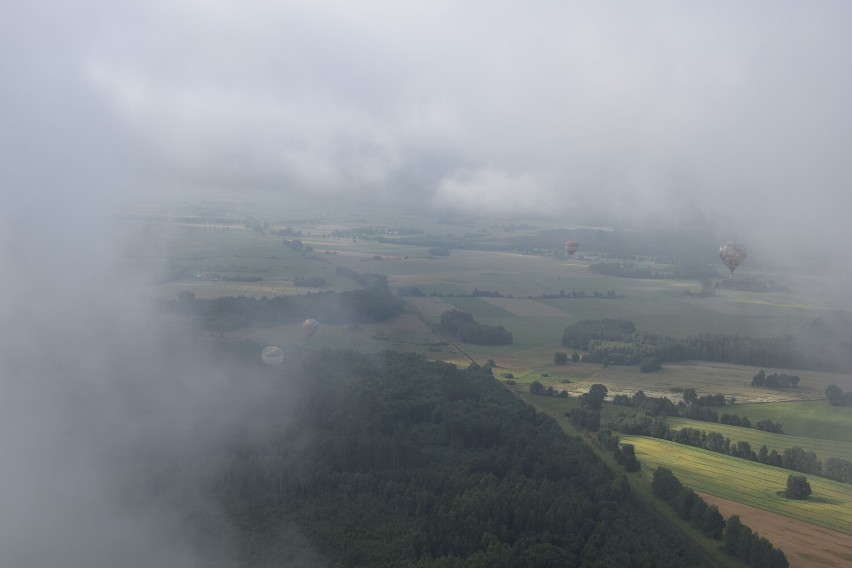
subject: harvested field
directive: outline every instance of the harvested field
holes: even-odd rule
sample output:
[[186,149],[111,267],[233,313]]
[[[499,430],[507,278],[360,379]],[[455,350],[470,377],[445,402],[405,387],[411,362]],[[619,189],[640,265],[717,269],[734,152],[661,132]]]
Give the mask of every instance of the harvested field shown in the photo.
[[568,317],[569,314],[553,306],[529,299],[499,298],[482,297],[480,299],[504,310],[514,315],[522,317]]
[[199,280],[172,281],[162,285],[157,290],[158,296],[168,299],[176,299],[181,291],[189,291],[201,299],[212,299],[230,296],[236,297],[243,296],[257,298],[264,296],[271,298],[277,296],[301,294],[320,290],[309,288],[300,288],[294,287],[292,281],[276,280],[263,280],[255,282],[210,281]]
[[707,503],[718,507],[724,518],[738,514],[745,524],[769,540],[787,556],[791,568],[818,568],[852,566],[852,536],[793,519],[753,507],[704,493],[698,493]]

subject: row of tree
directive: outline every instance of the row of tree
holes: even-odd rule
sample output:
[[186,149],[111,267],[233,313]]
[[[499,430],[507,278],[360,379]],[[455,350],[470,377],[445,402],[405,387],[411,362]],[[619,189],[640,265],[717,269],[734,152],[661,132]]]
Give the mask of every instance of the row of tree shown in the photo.
[[472,314],[459,310],[451,310],[441,314],[440,325],[443,330],[465,343],[484,345],[505,345],[513,343],[513,335],[501,325],[494,326],[481,324],[475,321]]
[[401,313],[404,306],[400,298],[380,289],[373,288],[338,293],[325,292],[267,298],[235,297],[231,296],[213,299],[197,298],[193,293],[186,291],[180,292],[178,300],[163,300],[161,306],[168,310],[197,317],[207,329],[218,331],[241,328],[256,322],[268,324],[279,324],[299,322],[311,318],[328,323],[368,323],[385,321]]
[[774,373],[767,375],[763,369],[760,370],[753,378],[751,382],[751,386],[756,387],[761,387],[782,389],[787,388],[796,388],[800,381],[800,377],[796,375],[790,375],[783,373]]
[[297,276],[294,280],[294,286],[299,287],[321,287],[327,284],[325,278],[317,276],[308,277],[302,276]]
[[836,385],[831,385],[826,388],[825,393],[827,399],[832,406],[852,406],[852,391],[844,393],[841,388]]
[[[637,332],[633,321],[616,319],[581,321],[565,328],[562,338],[563,346],[585,351],[582,360],[595,363],[623,365],[638,365],[644,359],[655,356],[661,363],[689,360],[702,360],[756,366],[826,370],[843,370],[852,367],[852,344],[842,343],[842,337],[832,333],[833,328],[817,323],[802,329],[796,335],[770,338],[756,338],[707,333],[681,338],[675,338],[644,332]],[[798,377],[791,375],[776,375],[777,384],[763,384],[779,388],[798,386]]]
[[611,430],[607,429],[600,429],[597,434],[597,442],[606,450],[611,451],[615,460],[628,472],[635,472],[641,470],[641,462],[636,458],[635,451],[635,446],[631,444],[621,444],[618,436],[613,434]]
[[655,495],[669,504],[681,518],[689,522],[708,537],[722,541],[722,548],[725,553],[735,557],[754,568],[785,568],[790,565],[783,552],[775,547],[765,538],[760,536],[749,527],[741,522],[739,516],[733,515],[725,521],[715,505],[709,505],[690,488],[683,485],[670,469],[660,466],[654,471],[652,489]]

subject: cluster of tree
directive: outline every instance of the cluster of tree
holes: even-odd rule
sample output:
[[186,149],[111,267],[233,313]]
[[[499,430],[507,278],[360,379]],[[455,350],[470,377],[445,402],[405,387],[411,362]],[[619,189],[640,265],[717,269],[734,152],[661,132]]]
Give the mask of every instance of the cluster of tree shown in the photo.
[[782,551],[774,547],[769,540],[755,532],[741,521],[738,515],[727,518],[722,549],[727,554],[738,558],[749,566],[756,568],[786,568],[790,565]]
[[470,313],[458,310],[450,310],[442,314],[440,322],[441,328],[461,341],[467,343],[481,345],[504,345],[513,343],[513,335],[501,325],[494,326],[479,324]]
[[503,297],[498,291],[494,291],[480,290],[475,287],[471,295],[473,297],[496,297],[501,298]]
[[718,287],[732,290],[752,292],[790,292],[789,288],[781,284],[771,280],[767,281],[753,278],[738,278],[734,279],[726,279],[717,283]]
[[[685,418],[709,422],[718,422],[738,426],[751,427],[750,421],[745,417],[741,418],[734,414],[723,414],[721,419],[713,409],[706,405],[722,405],[731,404],[722,394],[698,396],[693,388],[687,388],[682,390],[684,400],[676,404],[667,397],[647,397],[641,389],[631,397],[623,394],[618,394],[613,397],[612,404],[640,409],[644,415],[651,417],[656,416],[680,416]],[[780,433],[781,425],[767,420],[761,422],[763,429]],[[621,418],[632,419],[632,416],[625,415]]]
[[758,373],[754,375],[750,386],[757,387],[761,387],[782,389],[787,388],[796,388],[801,380],[799,376],[795,375],[790,375],[783,373],[773,373],[768,376],[762,368]]
[[428,253],[432,256],[450,256],[451,248],[441,247],[433,247],[428,249]]
[[765,538],[760,536],[741,522],[739,516],[732,516],[725,520],[715,505],[709,505],[690,488],[684,486],[670,469],[660,466],[654,471],[652,489],[655,495],[669,504],[678,515],[707,536],[716,540],[722,540],[722,547],[726,553],[739,559],[749,566],[757,568],[787,568],[789,564],[783,552],[775,547]]
[[[340,229],[332,231],[329,236],[333,238],[356,238],[367,239],[381,235],[419,235],[424,232],[420,229],[409,227],[357,227],[357,228],[341,230]],[[379,237],[372,240],[381,240]]]
[[835,457],[828,457],[823,464],[823,476],[833,480],[845,483],[852,483],[852,462],[847,460]]
[[596,438],[599,444],[606,450],[612,452],[615,460],[628,472],[640,471],[641,464],[636,457],[635,452],[635,447],[631,444],[620,444],[620,440],[618,436],[613,434],[611,430],[607,429],[602,429],[597,432]]
[[295,251],[300,252],[304,255],[308,255],[313,252],[313,248],[309,245],[305,245],[301,240],[295,239],[289,240],[285,238],[282,241],[283,246]]
[[729,425],[740,427],[750,428],[751,424],[750,420],[746,417],[741,417],[736,414],[732,414],[726,413],[721,415],[719,419],[719,423]]
[[[784,433],[781,423],[776,423],[769,419],[759,420],[755,425],[756,429],[773,433],[782,434]],[[748,427],[746,423],[749,421],[745,416],[741,419],[744,423],[740,425]]]
[[[845,342],[842,335],[828,333],[824,327],[818,325],[802,328],[797,335],[771,338],[756,338],[707,333],[681,338],[676,338],[636,331],[633,322],[627,320],[605,319],[579,322],[564,329],[561,345],[586,351],[582,360],[595,363],[625,365],[638,365],[644,358],[655,357],[662,363],[689,360],[702,360],[746,365],[827,370],[843,370],[852,367],[852,343]],[[798,377],[779,374],[777,388],[796,386]],[[848,327],[852,334],[852,321]]]
[[299,230],[295,230],[288,226],[283,229],[274,230],[270,231],[272,235],[284,237],[301,237],[303,234],[303,232]]
[[[555,352],[553,357],[553,361],[554,365],[560,366],[567,365],[569,358],[568,354],[565,352]],[[569,360],[575,363],[580,361],[580,357],[578,353],[574,351]]]
[[591,386],[588,392],[580,395],[580,408],[574,408],[567,411],[565,413],[574,425],[580,428],[592,431],[597,431],[600,426],[600,412],[604,401],[608,393],[608,389],[605,385],[596,383]]
[[688,405],[707,406],[726,406],[729,402],[724,395],[719,393],[711,395],[703,395],[699,396],[694,388],[691,387],[683,388],[682,395],[684,403]]
[[317,276],[309,277],[297,276],[294,280],[294,286],[299,287],[321,287],[326,285],[326,280],[322,277]]
[[634,407],[641,410],[651,416],[678,416],[679,412],[678,407],[667,397],[648,397],[642,390],[638,390],[632,397],[625,395],[618,394],[613,397],[613,404],[630,407]]
[[806,477],[793,475],[791,473],[788,477],[785,493],[785,497],[790,499],[801,500],[807,499],[812,493],[812,489]]
[[726,523],[716,505],[710,506],[690,488],[683,486],[679,479],[667,468],[660,466],[653,473],[652,489],[655,495],[669,504],[676,512],[680,518],[691,523],[698,530],[708,537],[717,540],[721,540]]
[[401,297],[423,297],[426,295],[418,287],[414,286],[405,286],[397,289],[397,294]]
[[370,289],[378,289],[388,293],[389,290],[387,275],[376,273],[359,273],[349,268],[337,265],[336,270],[336,274],[353,280],[365,288]]
[[635,324],[631,321],[619,319],[604,319],[602,320],[584,320],[571,325],[565,328],[562,339],[562,345],[568,347],[587,351],[591,351],[591,342],[597,341],[623,342],[632,338],[636,332]]
[[825,393],[827,399],[832,406],[852,406],[852,392],[848,392],[844,393],[841,388],[836,385],[831,385],[826,388]]
[[202,299],[187,291],[181,292],[177,300],[161,300],[161,306],[165,309],[198,317],[205,328],[217,331],[241,328],[256,322],[271,324],[293,323],[312,318],[329,323],[368,323],[385,321],[401,313],[404,306],[399,297],[377,289],[365,289],[338,293],[330,292],[256,299],[243,296]]
[[251,230],[260,234],[264,236],[268,227],[268,223],[264,220],[249,216],[244,220],[244,225],[247,230]]
[[715,410],[709,407],[696,404],[690,404],[678,403],[678,411],[680,416],[685,418],[707,422],[718,422],[718,415]]
[[[263,400],[265,405],[225,457],[230,465],[214,484],[215,501],[236,530],[244,565],[273,558],[275,537],[294,525],[311,538],[310,544],[334,566],[492,566],[496,567],[579,566],[640,566],[635,559],[651,559],[658,567],[702,566],[702,562],[685,542],[673,536],[633,498],[626,480],[610,471],[580,439],[567,437],[552,418],[536,411],[503,388],[486,369],[474,365],[465,370],[409,354],[387,353],[368,356],[349,352],[311,353],[288,378],[288,387]],[[291,410],[283,421],[280,410],[284,399]]]
[[568,398],[568,394],[567,391],[563,390],[556,391],[552,386],[545,387],[542,383],[536,380],[531,383],[529,387],[530,394],[544,396],[558,396],[561,398]]

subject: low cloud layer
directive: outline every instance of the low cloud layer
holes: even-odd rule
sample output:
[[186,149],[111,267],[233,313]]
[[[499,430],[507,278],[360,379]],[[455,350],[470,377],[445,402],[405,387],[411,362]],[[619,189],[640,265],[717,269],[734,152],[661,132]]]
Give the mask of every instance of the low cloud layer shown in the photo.
[[[188,187],[203,193],[211,188],[243,194],[258,191],[282,197],[343,194],[491,211],[572,213],[577,203],[626,214],[689,207],[727,218],[724,224],[744,225],[757,216],[812,227],[838,224],[840,211],[849,209],[848,185],[852,82],[844,69],[852,48],[851,9],[845,2],[719,3],[677,2],[638,6],[580,3],[527,6],[504,1],[484,7],[448,2],[401,6],[391,2],[311,4],[264,2],[248,7],[228,2],[154,2],[129,8],[91,2],[80,9],[19,7],[6,25],[12,47],[4,58],[23,85],[19,131],[41,121],[44,133],[67,134],[66,124],[56,116],[43,116],[44,104],[63,114],[84,114],[88,126],[78,133],[86,145],[106,144],[105,157],[125,161],[118,175],[131,175],[145,191],[172,194]],[[495,180],[494,200],[472,180]],[[536,187],[523,193],[503,192],[521,181]]]

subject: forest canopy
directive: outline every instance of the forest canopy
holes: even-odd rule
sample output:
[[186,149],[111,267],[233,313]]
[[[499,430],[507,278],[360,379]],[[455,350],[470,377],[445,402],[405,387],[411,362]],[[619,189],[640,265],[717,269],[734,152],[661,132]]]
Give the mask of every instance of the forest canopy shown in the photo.
[[[567,437],[553,419],[532,409],[501,386],[488,370],[474,365],[465,370],[410,354],[388,353],[371,355],[326,350],[307,357],[299,369],[286,377],[289,393],[298,393],[299,400],[290,402],[295,413],[286,427],[275,427],[277,400],[269,398],[263,437],[246,437],[232,451],[229,468],[217,484],[216,497],[230,517],[238,522],[246,565],[263,556],[280,530],[296,522],[333,565],[358,566],[404,565],[417,566],[698,566],[702,565],[681,540],[668,534],[632,497],[626,481],[607,468],[580,439]],[[242,511],[259,512],[248,517]]]

